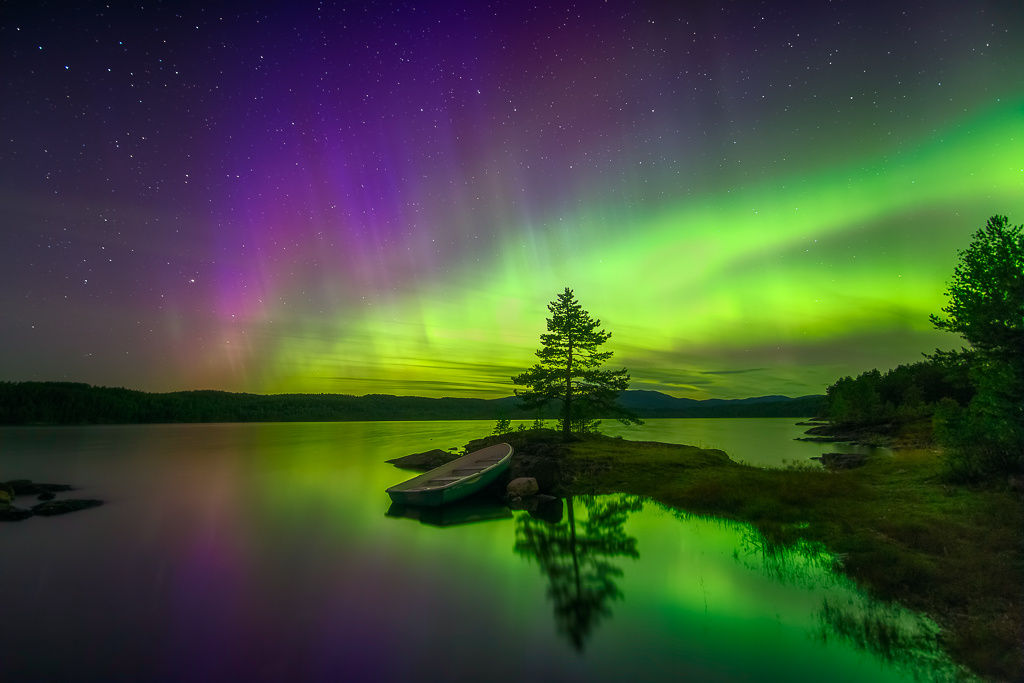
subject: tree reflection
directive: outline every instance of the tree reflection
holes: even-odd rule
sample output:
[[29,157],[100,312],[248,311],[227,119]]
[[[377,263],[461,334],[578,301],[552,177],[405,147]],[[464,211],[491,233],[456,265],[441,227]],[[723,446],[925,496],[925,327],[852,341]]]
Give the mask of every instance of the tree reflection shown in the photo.
[[[622,597],[616,581],[624,572],[610,561],[617,557],[639,558],[636,539],[626,534],[624,526],[630,514],[642,509],[642,499],[629,496],[567,497],[567,516],[559,523],[548,523],[524,514],[517,518],[515,552],[536,561],[549,580],[548,595],[553,602],[557,630],[566,636],[576,650],[582,651],[589,635],[602,618],[610,615],[609,601]],[[577,519],[574,501],[580,502],[585,513],[583,520]]]
[[864,598],[847,600],[844,605],[841,600],[825,597],[818,615],[821,624],[816,636],[823,643],[838,639],[865,651],[873,653],[882,659],[912,674],[915,680],[960,680],[966,677],[959,667],[949,661],[939,645],[939,627],[926,616],[914,613],[898,605],[880,603]]

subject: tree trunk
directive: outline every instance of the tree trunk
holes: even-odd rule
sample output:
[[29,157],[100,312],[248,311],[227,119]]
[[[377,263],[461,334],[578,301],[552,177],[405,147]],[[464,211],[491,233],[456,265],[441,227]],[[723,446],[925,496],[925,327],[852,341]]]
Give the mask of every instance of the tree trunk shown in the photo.
[[577,552],[576,532],[573,503],[573,496],[567,497],[567,512],[570,534],[570,545],[572,553],[574,580],[576,591],[575,596],[578,600],[582,594],[579,563]]
[[572,395],[571,379],[572,371],[573,352],[572,339],[570,335],[568,346],[568,354],[566,374],[566,384],[563,411],[564,418],[563,425],[563,440],[569,441],[571,437],[571,423],[572,415],[571,411]]

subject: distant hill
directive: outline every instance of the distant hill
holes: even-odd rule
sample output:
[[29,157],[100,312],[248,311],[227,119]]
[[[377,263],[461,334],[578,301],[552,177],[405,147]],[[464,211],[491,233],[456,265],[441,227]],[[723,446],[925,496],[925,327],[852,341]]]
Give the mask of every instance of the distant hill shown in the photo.
[[809,395],[796,398],[775,395],[737,399],[715,399],[699,400],[673,397],[656,391],[624,391],[618,402],[624,407],[644,417],[807,417],[817,415],[823,405],[824,395]]
[[[0,382],[0,424],[102,424],[127,423],[412,420],[495,419],[535,419],[538,414],[519,410],[515,396],[497,399],[412,397],[377,394],[358,396],[339,394],[290,394],[262,395],[203,390],[165,393],[153,393],[67,382]],[[804,417],[819,414],[824,396],[795,397],[769,396],[733,400],[713,399],[701,401],[674,397],[655,391],[625,391],[619,398],[623,406],[645,418],[672,417]],[[542,417],[550,419],[557,414],[558,405],[551,405]]]

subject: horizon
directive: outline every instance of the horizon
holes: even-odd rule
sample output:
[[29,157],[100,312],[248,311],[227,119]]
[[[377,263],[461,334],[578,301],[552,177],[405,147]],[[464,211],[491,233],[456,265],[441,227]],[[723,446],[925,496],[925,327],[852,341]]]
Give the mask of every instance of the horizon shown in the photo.
[[503,398],[514,390],[509,378],[533,364],[549,303],[566,285],[611,335],[612,366],[630,370],[630,388],[697,400],[816,395],[842,376],[919,361],[925,352],[964,346],[960,337],[933,329],[927,315],[940,312],[958,252],[993,213],[1024,222],[1024,90],[1017,65],[1024,63],[1024,4],[940,2],[913,7],[873,6],[670,8],[655,2],[533,8],[451,2],[411,12],[402,6],[302,8],[257,2],[228,12],[213,8],[12,8],[0,23],[5,80],[0,86],[0,181],[8,221],[1,251],[0,375],[15,381],[72,381],[161,393],[208,385],[227,392]]
[[[400,398],[497,400],[517,397],[513,394],[497,396],[459,396],[455,395],[431,396],[374,392],[365,394],[349,394],[341,392],[265,392],[231,391],[206,387],[202,388],[178,389],[166,391],[151,391],[131,387],[89,383],[72,380],[0,380],[0,384],[6,382],[12,383],[29,382],[56,384],[65,383],[80,384],[99,389],[121,389],[146,393],[218,392],[268,396],[282,395],[327,396],[350,396],[356,398],[364,398],[370,396],[389,396]],[[628,392],[658,393],[676,399],[700,401],[717,401],[746,400],[762,398],[777,398],[793,400],[815,396],[824,396],[824,393],[793,396],[774,393],[730,399],[715,397],[700,399],[684,396],[674,396],[663,391],[648,389],[637,389],[629,388]]]

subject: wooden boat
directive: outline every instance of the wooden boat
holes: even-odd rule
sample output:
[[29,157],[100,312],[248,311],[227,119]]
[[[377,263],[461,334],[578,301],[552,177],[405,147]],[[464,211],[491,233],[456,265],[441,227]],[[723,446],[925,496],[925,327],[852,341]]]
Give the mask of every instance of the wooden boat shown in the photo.
[[436,506],[461,499],[480,490],[498,478],[509,466],[513,450],[509,443],[500,443],[468,454],[418,476],[386,489],[393,502],[407,505]]

